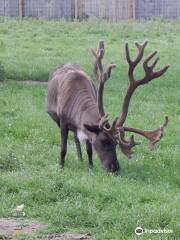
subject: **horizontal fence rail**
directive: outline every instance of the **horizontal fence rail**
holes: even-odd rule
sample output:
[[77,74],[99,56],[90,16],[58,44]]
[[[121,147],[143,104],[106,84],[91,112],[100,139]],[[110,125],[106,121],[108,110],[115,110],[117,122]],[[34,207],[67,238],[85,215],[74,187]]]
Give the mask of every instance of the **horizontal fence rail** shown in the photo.
[[24,17],[30,17],[50,19],[61,19],[61,18],[69,20],[78,19],[86,19],[90,18],[105,19],[112,21],[118,21],[122,19],[141,18],[147,19],[148,18],[157,17],[180,18],[180,0],[0,0],[0,16]]

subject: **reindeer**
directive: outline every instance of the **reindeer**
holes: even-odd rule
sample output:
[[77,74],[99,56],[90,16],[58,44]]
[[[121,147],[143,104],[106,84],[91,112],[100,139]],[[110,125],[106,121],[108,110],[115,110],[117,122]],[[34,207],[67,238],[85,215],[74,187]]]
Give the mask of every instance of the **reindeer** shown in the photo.
[[134,146],[141,144],[135,140],[133,135],[128,139],[126,139],[125,132],[132,132],[141,135],[150,140],[150,147],[153,148],[157,142],[159,142],[163,135],[164,130],[168,123],[168,116],[165,116],[164,123],[159,127],[153,130],[143,130],[136,128],[128,127],[124,126],[128,113],[131,98],[137,87],[148,83],[154,79],[158,78],[164,74],[170,66],[166,65],[159,71],[153,71],[160,58],[157,58],[149,67],[149,61],[152,60],[157,53],[156,51],[148,56],[143,63],[143,67],[145,74],[141,79],[135,81],[134,72],[135,68],[139,64],[143,57],[145,48],[148,42],[147,41],[142,44],[136,43],[138,51],[137,57],[133,61],[130,57],[128,43],[125,44],[126,59],[129,65],[128,75],[129,81],[129,85],[122,104],[122,111],[119,118],[115,118],[111,124],[108,119],[108,114],[106,114],[104,110],[103,99],[104,85],[111,76],[111,72],[117,66],[111,62],[105,70],[102,62],[104,57],[105,51],[104,42],[100,40],[98,50],[91,49],[92,53],[95,57],[95,61],[93,71],[99,83],[98,91],[88,75],[81,69],[79,65],[73,64],[67,64],[58,66],[50,75],[48,85],[48,91],[46,101],[46,110],[52,118],[59,126],[61,134],[61,138],[60,167],[64,167],[65,156],[67,151],[67,140],[69,130],[73,131],[78,155],[79,159],[82,159],[80,140],[85,140],[87,153],[90,167],[93,165],[92,156],[92,147],[94,147],[105,169],[114,172],[120,169],[120,166],[117,159],[116,148],[118,144],[123,153],[129,158],[132,156]]

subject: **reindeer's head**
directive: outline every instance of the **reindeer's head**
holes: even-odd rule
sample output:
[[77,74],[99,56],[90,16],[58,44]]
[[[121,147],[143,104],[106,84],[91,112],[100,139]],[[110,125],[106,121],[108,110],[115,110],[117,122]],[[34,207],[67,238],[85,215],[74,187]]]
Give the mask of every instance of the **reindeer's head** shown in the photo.
[[150,145],[151,147],[160,140],[163,135],[164,128],[167,126],[168,121],[168,117],[166,115],[164,124],[155,130],[149,131],[133,128],[124,127],[125,120],[128,114],[128,111],[130,100],[136,88],[139,86],[147,83],[154,79],[159,77],[165,73],[169,67],[169,65],[167,65],[158,72],[154,72],[153,70],[157,63],[159,59],[158,57],[151,66],[148,66],[149,61],[155,56],[157,52],[153,52],[150,56],[145,59],[143,66],[145,72],[145,76],[139,80],[135,80],[134,75],[134,71],[136,67],[141,60],[144,54],[144,50],[147,44],[147,40],[143,45],[136,43],[139,52],[137,57],[134,61],[130,59],[130,55],[129,51],[128,44],[125,45],[126,57],[127,61],[129,65],[128,75],[129,79],[129,86],[126,93],[123,103],[122,110],[120,117],[115,119],[111,125],[107,119],[107,115],[104,110],[103,103],[103,95],[104,85],[106,81],[110,78],[112,69],[117,65],[110,63],[107,68],[104,72],[102,61],[105,51],[104,46],[104,42],[100,40],[98,50],[92,49],[91,50],[96,60],[94,66],[94,73],[99,82],[98,94],[97,101],[100,118],[99,126],[85,126],[87,130],[95,133],[95,136],[92,142],[105,168],[112,171],[115,171],[119,169],[119,165],[117,160],[116,151],[116,146],[118,145],[123,153],[129,158],[130,158],[133,152],[132,148],[140,143],[135,141],[133,135],[127,141],[125,138],[125,131],[133,132],[141,135],[145,137],[150,140]]
[[92,143],[105,169],[112,172],[119,170],[119,164],[117,160],[116,149],[116,143],[112,137],[99,125],[90,126],[85,124],[86,125],[84,125],[87,130],[93,133],[92,138]]

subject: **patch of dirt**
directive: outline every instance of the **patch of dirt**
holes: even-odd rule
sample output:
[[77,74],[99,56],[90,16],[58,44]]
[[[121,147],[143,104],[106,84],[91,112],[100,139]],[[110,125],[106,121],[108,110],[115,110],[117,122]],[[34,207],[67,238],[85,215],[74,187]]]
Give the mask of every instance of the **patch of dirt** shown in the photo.
[[68,239],[71,240],[69,239],[78,240],[92,240],[92,237],[88,234],[83,234],[68,232],[64,232],[66,233],[58,233],[48,234],[47,236],[40,238],[43,240],[68,240]]
[[22,83],[29,85],[47,85],[47,81],[38,81],[28,80],[26,81],[22,81]]
[[[0,218],[0,239],[14,239],[14,238],[17,234],[24,233],[30,234],[43,227],[45,227],[44,225],[34,220],[25,219],[19,218]],[[48,234],[44,236],[38,237],[32,239],[47,240],[66,240],[70,239],[79,240],[92,240],[92,237],[88,234],[83,234],[70,232],[66,232],[64,233],[54,233]]]
[[5,239],[5,237],[10,238],[16,235],[16,234],[23,233],[32,233],[41,227],[43,226],[38,222],[33,220],[20,219],[12,218],[0,218],[0,236],[4,236]]

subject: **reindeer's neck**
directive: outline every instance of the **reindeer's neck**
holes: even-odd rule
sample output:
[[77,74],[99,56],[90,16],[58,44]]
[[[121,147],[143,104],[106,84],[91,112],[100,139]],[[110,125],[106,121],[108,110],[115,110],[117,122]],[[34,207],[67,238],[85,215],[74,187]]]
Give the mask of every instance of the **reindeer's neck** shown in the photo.
[[72,93],[68,95],[71,96],[66,113],[71,122],[73,122],[77,129],[79,129],[83,130],[84,128],[84,124],[91,125],[98,125],[100,118],[96,100],[96,98],[90,90],[86,88],[84,88],[80,89],[80,90],[72,92]]
[[84,124],[92,126],[94,125],[98,125],[99,123],[100,117],[98,111],[97,106],[92,104],[91,106],[90,106],[82,113],[81,118],[80,124],[77,131],[79,140],[84,140],[89,139],[89,141],[93,141],[92,140],[95,134],[87,130],[84,126]]
[[82,117],[82,123],[80,124],[96,125],[98,125],[100,118],[100,116],[96,105],[94,104],[93,106],[93,104],[90,106],[83,112]]

